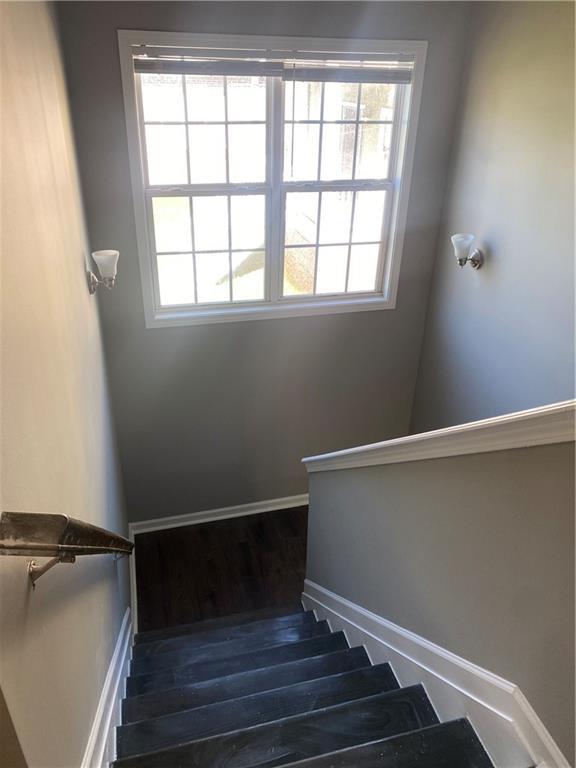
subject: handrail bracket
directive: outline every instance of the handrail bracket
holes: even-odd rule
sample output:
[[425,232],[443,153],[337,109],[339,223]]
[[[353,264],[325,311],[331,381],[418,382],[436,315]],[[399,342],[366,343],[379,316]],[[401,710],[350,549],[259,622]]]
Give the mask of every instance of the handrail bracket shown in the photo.
[[76,563],[76,555],[60,555],[52,558],[42,565],[38,565],[37,560],[28,560],[28,576],[32,585],[32,589],[36,589],[36,583],[38,579],[59,563]]
[[62,554],[48,560],[44,565],[40,565],[34,560],[28,561],[27,566],[28,575],[32,585],[32,588],[35,589],[36,581],[53,567],[60,563],[74,563],[76,559],[75,555]]

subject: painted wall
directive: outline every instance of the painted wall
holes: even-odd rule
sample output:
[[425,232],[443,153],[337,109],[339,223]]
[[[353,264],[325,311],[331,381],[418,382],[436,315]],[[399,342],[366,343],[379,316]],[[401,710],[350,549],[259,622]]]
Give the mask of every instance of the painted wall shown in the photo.
[[[65,513],[122,533],[126,530],[116,466],[96,302],[87,292],[84,261],[87,249],[63,72],[53,18],[46,3],[3,3],[2,8],[2,336],[2,471],[1,508],[7,510]],[[114,563],[112,556],[79,559],[75,565],[60,565],[41,578],[34,593],[29,586],[25,557],[0,557],[0,683],[7,708],[29,767],[56,768],[80,765],[128,598],[125,562]]]
[[307,578],[379,615],[519,685],[569,760],[574,756],[574,445],[561,444],[523,449],[311,474]]
[[[473,22],[474,30],[468,75],[462,93],[462,113],[452,161],[451,182],[444,213],[412,419],[413,433],[574,398],[574,3],[475,3]],[[449,237],[452,232],[473,232],[486,253],[486,265],[478,272],[456,267]]]
[[[464,50],[468,6],[464,3],[278,3],[64,2],[58,7],[91,241],[94,248],[117,247],[122,252],[116,289],[100,298],[106,349],[129,517],[138,520],[284,496],[306,491],[306,477],[299,460],[306,455],[407,433],[427,297]],[[145,329],[143,312],[116,33],[119,28],[226,33],[374,37],[429,41],[429,47],[397,310],[180,328]]]

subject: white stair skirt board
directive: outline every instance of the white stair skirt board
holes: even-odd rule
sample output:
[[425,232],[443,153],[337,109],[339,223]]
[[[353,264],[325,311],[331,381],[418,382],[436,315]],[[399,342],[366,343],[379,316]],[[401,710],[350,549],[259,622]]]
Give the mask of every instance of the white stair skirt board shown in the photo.
[[[305,506],[309,503],[308,493],[226,507],[173,516],[141,521],[136,521],[129,523],[129,538],[133,541],[135,535],[174,528],[212,522],[239,517]],[[135,566],[135,554],[130,559],[130,576],[131,602],[134,626],[134,632],[138,632],[138,621],[137,598]]]
[[377,615],[307,579],[304,586],[303,603],[306,609],[315,611],[317,618],[328,620],[332,631],[343,630],[351,646],[364,645],[373,664],[389,661],[402,687],[422,682],[441,721],[464,717],[470,720],[496,768],[570,768],[570,765],[529,703],[517,686],[478,666]]
[[129,606],[125,612],[113,654],[111,659],[94,718],[84,756],[80,768],[108,768],[109,764],[115,759],[115,727],[121,723],[121,702],[124,695],[125,680],[127,676],[130,657],[130,641],[132,632],[131,612]]

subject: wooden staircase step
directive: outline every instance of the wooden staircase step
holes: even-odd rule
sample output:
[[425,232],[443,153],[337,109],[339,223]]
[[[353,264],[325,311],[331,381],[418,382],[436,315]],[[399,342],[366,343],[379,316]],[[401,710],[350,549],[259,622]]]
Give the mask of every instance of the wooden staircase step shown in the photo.
[[232,699],[289,685],[371,666],[369,659],[363,646],[292,661],[261,669],[252,670],[162,692],[142,695],[124,699],[122,703],[122,722],[126,724]]
[[398,684],[389,664],[383,664],[315,680],[307,681],[270,691],[258,693],[231,701],[218,703],[121,727],[117,731],[117,749],[119,758],[140,754],[181,744],[183,740],[191,741],[275,721],[375,695],[398,688]]
[[149,674],[127,678],[127,696],[132,696],[189,685],[198,682],[222,677],[240,672],[268,667],[290,661],[321,655],[335,651],[347,649],[349,646],[342,631],[282,645],[274,646],[228,658],[216,659],[199,664],[195,663]]
[[466,719],[459,719],[364,745],[289,764],[295,768],[417,768],[487,768],[493,768],[493,765],[470,724]]
[[268,647],[287,644],[314,637],[331,634],[327,621],[322,621],[277,628],[266,632],[212,644],[205,644],[198,647],[187,647],[169,652],[145,656],[140,658],[133,659],[131,663],[131,675],[136,676],[154,673],[190,664],[202,664],[216,659],[227,658]]
[[313,611],[300,612],[279,617],[269,618],[233,626],[220,627],[215,629],[181,635],[149,642],[141,642],[133,648],[133,659],[139,659],[143,657],[197,647],[256,636],[294,626],[302,626],[317,623]]
[[303,759],[425,727],[437,723],[437,718],[422,686],[412,686],[329,708],[255,727],[205,739],[176,747],[120,759],[114,763],[115,768],[205,768],[225,765],[229,768],[270,768]]

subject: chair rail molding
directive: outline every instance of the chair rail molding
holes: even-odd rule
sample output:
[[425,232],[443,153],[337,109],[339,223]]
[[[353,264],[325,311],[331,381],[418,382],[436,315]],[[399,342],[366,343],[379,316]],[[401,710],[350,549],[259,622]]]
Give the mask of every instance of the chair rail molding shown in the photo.
[[108,768],[109,764],[115,759],[115,727],[121,723],[121,702],[124,695],[125,680],[127,676],[130,656],[130,643],[132,632],[131,610],[127,606],[122,622],[94,717],[84,755],[81,764],[81,768]]
[[575,441],[575,429],[576,400],[568,400],[554,404],[432,431],[325,454],[308,457],[302,460],[309,472],[330,471],[438,458],[459,455],[490,452]]
[[364,645],[373,664],[389,661],[402,687],[422,682],[442,722],[466,716],[470,720],[496,768],[571,768],[550,734],[518,686],[350,601],[311,581],[306,579],[302,598],[305,609],[314,610],[317,618],[328,620],[332,631],[343,630],[350,645]]

